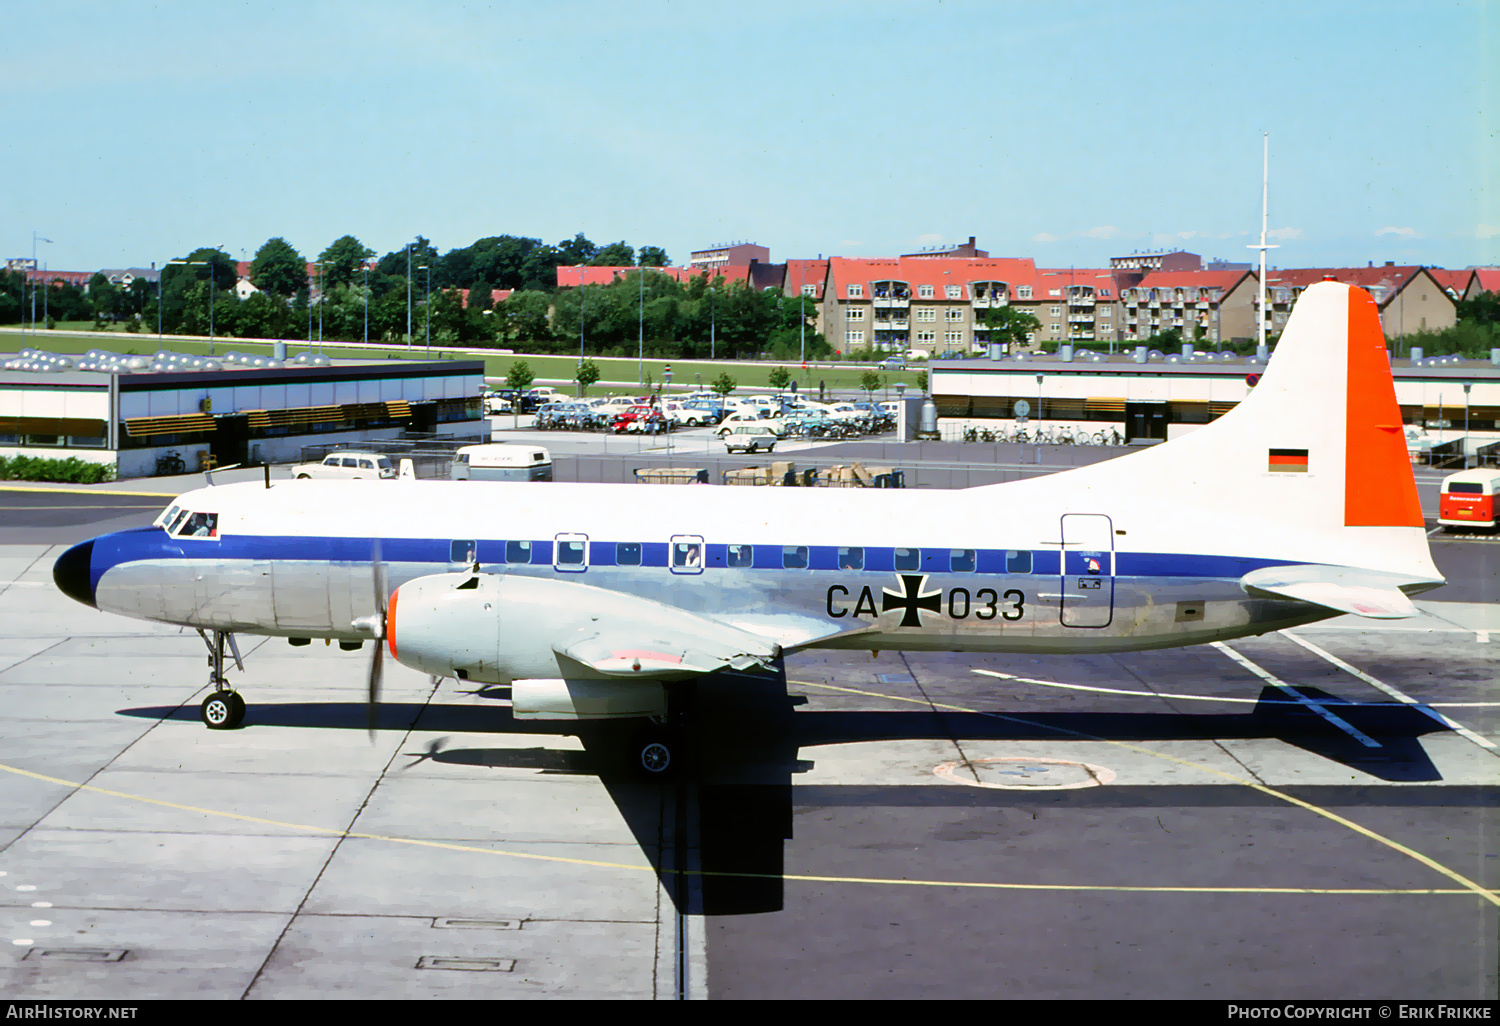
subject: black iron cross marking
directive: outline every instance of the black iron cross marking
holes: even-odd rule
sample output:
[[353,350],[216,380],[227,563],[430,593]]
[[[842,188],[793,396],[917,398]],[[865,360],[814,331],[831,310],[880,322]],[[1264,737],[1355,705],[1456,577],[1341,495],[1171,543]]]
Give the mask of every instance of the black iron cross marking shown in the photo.
[[882,613],[898,608],[904,609],[904,614],[900,627],[922,627],[918,609],[924,609],[937,613],[941,613],[941,591],[922,592],[929,575],[903,575],[898,575],[903,585],[904,595],[887,588],[882,588]]

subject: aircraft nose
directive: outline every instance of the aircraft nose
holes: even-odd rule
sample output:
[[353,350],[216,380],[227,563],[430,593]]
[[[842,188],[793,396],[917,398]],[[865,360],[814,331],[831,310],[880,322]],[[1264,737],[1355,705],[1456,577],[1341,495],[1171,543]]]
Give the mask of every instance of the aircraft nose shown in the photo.
[[65,551],[55,563],[53,574],[55,583],[60,591],[79,602],[97,608],[91,585],[91,558],[94,541],[90,540],[76,545]]

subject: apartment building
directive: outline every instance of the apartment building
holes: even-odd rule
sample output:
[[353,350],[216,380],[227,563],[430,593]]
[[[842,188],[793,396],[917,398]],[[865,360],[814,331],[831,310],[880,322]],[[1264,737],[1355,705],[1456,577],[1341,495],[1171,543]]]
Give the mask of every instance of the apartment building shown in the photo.
[[693,251],[686,267],[694,273],[704,271],[717,272],[730,267],[748,267],[752,262],[766,264],[770,262],[770,253],[768,248],[752,243],[742,242],[711,247],[703,250]]
[[1383,332],[1389,340],[1424,330],[1440,330],[1454,326],[1457,320],[1455,299],[1438,279],[1424,266],[1386,264],[1379,266],[1371,264],[1364,268],[1312,268],[1272,269],[1267,271],[1267,292],[1266,331],[1273,334],[1281,332],[1296,300],[1307,286],[1323,280],[1331,280],[1363,288],[1371,294],[1379,309]]
[[1202,342],[1209,345],[1253,337],[1258,280],[1252,271],[1153,271],[1121,292],[1120,340],[1127,343],[1142,342],[1154,335],[1173,329],[1179,330],[1184,341]]
[[[1063,285],[1045,284],[1031,259],[947,258],[947,257],[833,258],[827,261],[826,282],[820,303],[820,329],[838,351],[847,352],[870,347],[879,352],[905,353],[915,349],[930,355],[961,354],[982,350],[989,343],[989,330],[982,321],[988,309],[1012,306],[1030,313],[1043,323],[1043,336],[1051,323],[1067,324],[1060,312],[1062,304],[1048,304],[1045,292]],[[1058,318],[1047,317],[1051,305],[1060,306]]]
[[1037,294],[1040,300],[1036,314],[1042,326],[1039,341],[1083,345],[1119,341],[1120,321],[1116,275],[1112,270],[1099,268],[1039,269]]

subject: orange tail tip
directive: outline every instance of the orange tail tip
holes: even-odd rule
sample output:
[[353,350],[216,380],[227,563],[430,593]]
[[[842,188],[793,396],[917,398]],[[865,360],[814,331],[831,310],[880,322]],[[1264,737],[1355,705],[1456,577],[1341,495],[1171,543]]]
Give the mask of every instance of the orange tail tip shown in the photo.
[[[1401,414],[1396,399],[1390,365],[1377,308],[1371,296],[1360,288],[1349,289],[1347,368],[1345,503],[1345,526],[1423,527],[1424,522],[1407,451]],[[1382,482],[1380,487],[1371,487],[1370,482]]]

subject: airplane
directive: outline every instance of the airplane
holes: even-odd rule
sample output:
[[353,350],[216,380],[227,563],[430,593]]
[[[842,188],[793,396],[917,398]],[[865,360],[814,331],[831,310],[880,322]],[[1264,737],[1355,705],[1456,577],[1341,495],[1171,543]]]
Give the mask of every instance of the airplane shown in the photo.
[[1376,306],[1362,289],[1324,281],[1305,290],[1260,381],[1237,407],[1193,433],[1108,461],[1042,477],[952,491],[770,488],[750,492],[709,486],[421,481],[311,481],[212,485],[183,493],[149,527],[107,534],[68,548],[53,567],[56,586],[76,600],[109,612],[197,629],[209,645],[212,689],[199,711],[209,729],[238,727],[246,705],[224,676],[225,645],[239,664],[234,634],[285,636],[296,646],[321,637],[351,649],[372,640],[366,704],[372,733],[385,653],[420,672],[509,687],[516,719],[631,719],[647,724],[631,754],[647,775],[667,772],[684,737],[680,711],[695,681],[717,671],[777,669],[788,655],[806,649],[1096,653],[1192,645],[1273,631],[1347,613],[1381,620],[1415,615],[1411,597],[1445,583],[1431,559]]

